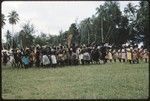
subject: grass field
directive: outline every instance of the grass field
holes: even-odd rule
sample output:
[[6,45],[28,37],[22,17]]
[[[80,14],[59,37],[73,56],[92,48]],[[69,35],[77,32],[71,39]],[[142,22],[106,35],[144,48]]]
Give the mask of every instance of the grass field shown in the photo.
[[143,63],[137,64],[133,64],[131,65],[127,63],[107,63],[107,64],[84,66],[71,66],[52,69],[54,68],[38,68],[20,69],[7,67],[3,67],[2,70],[2,98],[5,99],[147,99],[148,95],[148,88],[149,79],[148,64]]

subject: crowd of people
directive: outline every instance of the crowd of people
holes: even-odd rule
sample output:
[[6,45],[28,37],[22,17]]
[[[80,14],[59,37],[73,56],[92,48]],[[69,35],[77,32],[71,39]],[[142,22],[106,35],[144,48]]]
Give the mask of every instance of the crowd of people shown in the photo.
[[140,61],[143,61],[148,62],[149,60],[149,52],[145,47],[144,49],[142,45],[139,49],[138,46],[138,45],[133,46],[127,45],[129,46],[123,46],[119,48],[105,46],[104,44],[100,45],[85,45],[77,46],[73,45],[72,47],[68,48],[62,45],[49,47],[47,46],[40,47],[40,46],[33,47],[22,49],[17,49],[19,48],[14,49],[10,49],[12,50],[5,52],[7,51],[2,52],[2,61],[4,65],[8,65],[9,64],[14,67],[23,67],[27,68],[35,66],[36,67],[58,67],[74,65],[96,64],[100,64],[102,63],[104,64],[108,62],[127,62],[131,64],[140,63]]

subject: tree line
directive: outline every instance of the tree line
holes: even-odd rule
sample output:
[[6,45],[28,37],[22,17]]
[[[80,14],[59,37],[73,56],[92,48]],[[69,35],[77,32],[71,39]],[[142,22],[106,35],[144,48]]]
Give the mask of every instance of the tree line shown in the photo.
[[[149,2],[147,1],[141,1],[140,0],[139,5],[134,5],[131,3],[127,4],[127,5],[122,12],[120,9],[120,5],[118,1],[105,1],[105,3],[96,8],[96,13],[94,14],[90,17],[86,18],[79,23],[73,23],[71,24],[69,29],[65,31],[61,31],[60,30],[59,35],[49,35],[51,34],[41,32],[41,35],[36,36],[32,35],[35,33],[35,29],[33,25],[29,22],[28,22],[22,26],[22,30],[18,32],[14,32],[13,28],[15,24],[19,21],[19,16],[16,11],[12,11],[8,16],[9,23],[12,25],[12,31],[7,30],[6,35],[7,42],[6,43],[6,48],[14,47],[13,48],[19,47],[23,47],[23,48],[39,44],[40,46],[47,45],[57,45],[61,43],[61,44],[69,46],[73,43],[78,45],[83,44],[93,44],[108,43],[113,46],[121,46],[121,45],[126,43],[127,42],[136,43],[143,42],[145,47],[149,47],[149,36],[150,38],[149,29]],[[5,24],[5,15],[2,14],[2,28]]]

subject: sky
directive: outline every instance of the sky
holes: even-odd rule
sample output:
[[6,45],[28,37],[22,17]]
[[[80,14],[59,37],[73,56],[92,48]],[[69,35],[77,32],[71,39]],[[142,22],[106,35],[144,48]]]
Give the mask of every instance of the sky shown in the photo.
[[[15,10],[19,15],[19,22],[14,26],[14,30],[15,32],[19,32],[24,24],[30,21],[30,24],[33,24],[35,28],[35,35],[40,35],[41,32],[53,35],[59,35],[59,32],[60,30],[64,31],[68,30],[71,24],[77,22],[78,23],[84,19],[91,16],[96,13],[96,8],[100,5],[104,4],[104,1],[3,1],[1,7],[2,7],[1,12],[5,15],[6,21],[5,20],[6,23],[2,29],[2,39],[5,43],[6,39],[5,37],[6,33],[7,29],[8,30],[12,31],[12,27],[8,22],[8,14],[13,10]],[[138,4],[139,1],[119,1],[121,10],[122,12],[124,8],[129,2],[133,4],[133,5]]]

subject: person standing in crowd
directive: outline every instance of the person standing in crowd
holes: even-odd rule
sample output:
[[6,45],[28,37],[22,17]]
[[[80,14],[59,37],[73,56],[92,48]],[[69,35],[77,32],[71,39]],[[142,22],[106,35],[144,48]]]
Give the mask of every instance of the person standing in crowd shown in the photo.
[[26,55],[23,55],[22,61],[25,68],[28,68],[29,66],[29,61],[30,63],[29,57],[27,53],[24,54]]
[[34,51],[32,49],[31,52],[29,55],[30,63],[30,67],[32,67],[34,63]]
[[58,47],[60,48],[57,48],[57,56],[58,64],[59,66],[63,66],[64,65],[63,60],[63,52],[62,47]]
[[51,59],[51,48],[49,47],[47,47],[47,55],[49,59],[50,63],[49,66],[53,65],[52,64]]
[[127,49],[127,59],[130,64],[132,63],[132,50],[130,46],[130,44]]
[[90,55],[88,51],[88,50],[87,48],[83,54],[84,65],[86,62],[86,64],[90,64],[90,59],[91,61]]
[[6,52],[3,52],[3,63],[5,67],[8,61],[8,56]]
[[139,63],[139,52],[138,45],[135,46],[136,56],[136,62]]
[[149,53],[147,49],[145,47],[144,51],[143,58],[146,64],[149,60]]
[[68,48],[66,48],[66,62],[65,63],[67,67],[70,63],[71,65],[71,60],[70,62],[71,58],[70,53]]
[[9,61],[12,67],[16,66],[15,65],[15,60],[13,54],[13,50],[10,50],[10,55],[9,53],[10,60]]
[[115,63],[118,57],[118,54],[117,49],[114,49],[112,53],[113,59]]
[[132,60],[134,64],[137,63],[137,53],[135,49],[133,49],[132,52],[133,56]]
[[72,53],[71,57],[72,63],[70,64],[74,65],[78,65],[78,56],[75,49],[72,51]]
[[95,61],[95,63],[99,63],[100,54],[98,48],[97,47],[93,47],[93,50],[91,52],[91,56],[93,64]]
[[17,50],[13,49],[13,55],[15,62],[14,64],[15,68],[17,63],[18,65],[18,63],[17,59],[18,61],[17,56]]
[[18,67],[22,67],[22,55],[21,50],[18,49],[17,51],[17,55]]
[[132,51],[133,57],[133,61],[134,65],[136,63],[138,63],[138,51],[137,46],[134,46],[134,49]]
[[82,64],[83,64],[83,49],[81,48],[79,55],[79,63]]
[[140,60],[140,51],[139,50],[141,49],[137,48],[137,52],[138,64]]
[[40,65],[40,52],[38,48],[37,49],[35,56],[35,64],[38,68]]
[[40,61],[40,66],[43,67],[43,60],[42,62],[43,58],[43,52],[44,54],[43,49],[41,46],[40,51],[40,57],[39,55],[40,59],[39,57]]
[[56,67],[57,63],[56,55],[55,51],[52,51],[51,57],[52,67]]
[[43,66],[47,67],[50,63],[48,56],[47,57],[46,52],[43,52],[42,61]]
[[140,57],[139,56],[140,61],[143,61],[144,49],[142,45],[139,50],[139,55]]
[[65,67],[67,64],[67,52],[65,48],[63,50],[63,58],[62,59]]
[[121,51],[121,57],[123,61],[124,63],[126,59],[126,50],[124,45]]
[[100,47],[101,56],[101,60],[103,60],[104,65],[107,61],[105,57],[106,57],[106,53],[107,49],[106,51],[106,45],[105,47],[103,42],[102,45],[101,49]]
[[108,58],[111,63],[112,61],[113,58],[112,57],[112,51],[110,47],[109,46],[108,53]]
[[118,52],[118,58],[119,62],[121,62],[122,54],[121,50],[122,52],[122,49],[119,49]]

